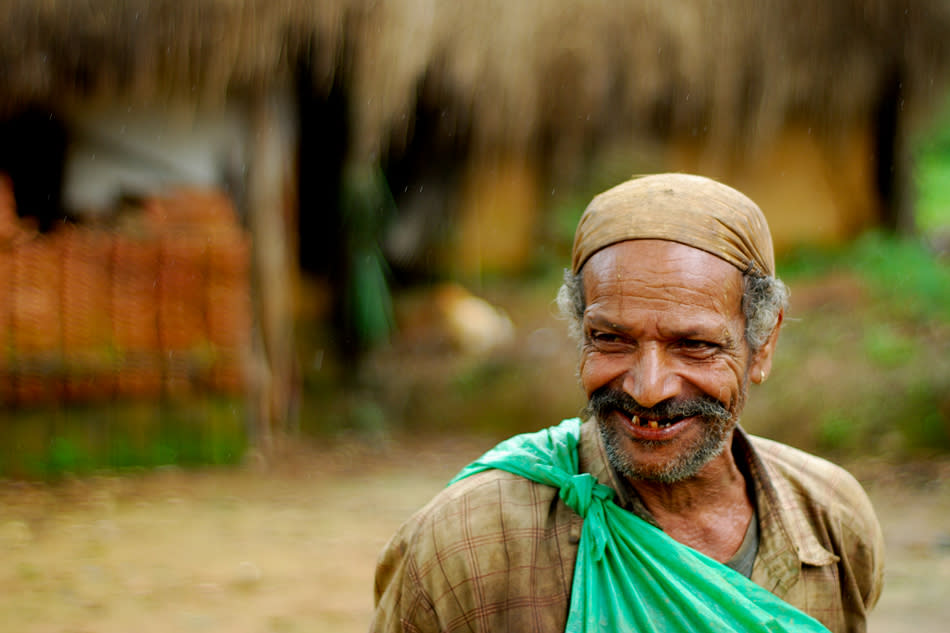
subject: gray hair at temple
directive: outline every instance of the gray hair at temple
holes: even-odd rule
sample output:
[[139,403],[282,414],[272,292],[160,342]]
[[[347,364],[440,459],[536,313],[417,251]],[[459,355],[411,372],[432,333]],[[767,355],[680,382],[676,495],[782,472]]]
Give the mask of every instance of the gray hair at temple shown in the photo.
[[571,268],[565,271],[564,282],[558,293],[557,302],[562,314],[569,322],[569,332],[579,345],[583,343],[583,313],[586,308],[581,269],[592,254],[611,244],[633,239],[659,239],[677,242],[708,252],[732,264],[742,272],[744,287],[741,307],[745,318],[745,338],[753,353],[759,350],[775,327],[780,313],[788,304],[788,288],[774,273],[774,258],[771,237],[766,220],[759,207],[741,192],[707,178],[683,174],[659,174],[630,180],[595,197],[581,216],[575,235]]

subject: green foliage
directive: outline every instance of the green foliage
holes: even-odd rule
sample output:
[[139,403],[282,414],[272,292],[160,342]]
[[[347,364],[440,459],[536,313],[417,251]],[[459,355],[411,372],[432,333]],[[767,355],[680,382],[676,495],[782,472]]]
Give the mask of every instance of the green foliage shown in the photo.
[[886,310],[900,317],[914,321],[927,320],[946,320],[950,314],[950,267],[942,261],[919,240],[899,237],[872,230],[850,244],[835,249],[803,248],[784,258],[778,265],[780,277],[793,281],[841,272],[856,274],[868,287]]
[[[917,383],[905,392],[903,399],[908,417],[899,427],[905,446],[910,450],[916,452],[933,452],[950,450],[950,418],[946,417],[949,412],[945,408],[941,413],[941,401],[931,384]],[[946,400],[947,394],[943,393],[944,407],[948,404]]]
[[352,166],[345,172],[342,207],[347,257],[347,286],[344,299],[346,327],[350,328],[359,345],[370,346],[388,337],[394,326],[393,310],[388,278],[388,267],[378,241],[385,225],[395,206],[389,187],[382,170],[377,167],[360,167]]
[[950,451],[950,430],[947,419],[941,415],[939,400],[933,384],[919,378],[907,384],[895,384],[888,388],[882,388],[875,384],[865,385],[865,389],[848,389],[849,393],[839,395],[829,410],[819,415],[812,437],[817,451],[838,455],[885,454],[895,457],[912,457]]
[[919,349],[919,342],[905,333],[899,331],[888,323],[873,323],[866,328],[863,339],[863,346],[868,359],[874,366],[885,368],[894,368],[915,362]]
[[[596,193],[585,190],[572,195],[562,195],[558,201],[550,210],[546,226],[548,233],[548,238],[555,243],[563,245],[567,249],[566,256],[570,256],[570,249],[576,228],[581,216],[587,205]],[[559,253],[559,257],[566,254]]]
[[837,410],[833,410],[826,413],[820,418],[816,431],[816,438],[819,448],[825,451],[838,452],[855,449],[856,440],[860,435],[859,430],[860,420],[854,419],[845,412]]
[[192,466],[236,463],[242,459],[247,445],[243,405],[228,399],[198,398],[187,401],[150,403],[125,402],[64,408],[54,407],[4,411],[0,416],[4,441],[0,447],[0,476],[54,478],[67,474],[82,474],[104,469],[110,470],[171,465]]
[[393,309],[387,277],[388,269],[381,253],[376,249],[370,249],[362,252],[354,252],[351,265],[353,273],[349,307],[352,324],[360,339],[372,344],[385,339],[394,327]]
[[853,244],[858,269],[862,271],[882,299],[898,311],[900,315],[912,319],[946,319],[950,313],[950,267],[940,261],[918,241],[891,237],[878,233],[870,233]]
[[925,232],[933,231],[937,229],[950,229],[950,99],[934,126],[921,138],[917,139],[915,155],[916,167],[915,182],[917,190],[917,225]]

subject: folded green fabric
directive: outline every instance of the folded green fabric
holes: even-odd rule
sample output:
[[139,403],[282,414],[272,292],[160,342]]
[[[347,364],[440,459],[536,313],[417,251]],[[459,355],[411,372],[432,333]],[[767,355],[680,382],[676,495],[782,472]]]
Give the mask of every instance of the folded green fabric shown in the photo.
[[785,602],[728,567],[669,537],[663,532],[612,502],[614,490],[597,482],[591,474],[578,474],[577,446],[580,438],[580,419],[574,418],[539,432],[519,435],[503,442],[462,470],[452,482],[485,470],[500,469],[558,489],[564,502],[584,519],[573,581],[570,610],[565,631],[572,633],[615,631],[679,633],[686,631],[828,633],[821,623]]

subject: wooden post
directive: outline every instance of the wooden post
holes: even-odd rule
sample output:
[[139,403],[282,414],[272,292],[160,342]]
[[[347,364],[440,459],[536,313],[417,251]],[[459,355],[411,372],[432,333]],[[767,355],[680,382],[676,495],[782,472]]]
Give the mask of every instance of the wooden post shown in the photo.
[[266,453],[272,450],[275,442],[289,426],[296,389],[292,295],[293,282],[296,272],[286,214],[285,185],[293,173],[290,142],[280,115],[286,116],[275,97],[265,95],[254,100],[251,107],[246,199],[248,224],[252,239],[252,287],[255,322],[254,357],[250,390],[253,439],[259,449]]
[[916,220],[912,187],[912,173],[913,163],[909,148],[907,116],[904,112],[903,73],[896,69],[890,80],[886,83],[875,112],[876,138],[875,148],[877,185],[884,211],[883,224],[886,229],[902,235],[913,235],[916,231]]

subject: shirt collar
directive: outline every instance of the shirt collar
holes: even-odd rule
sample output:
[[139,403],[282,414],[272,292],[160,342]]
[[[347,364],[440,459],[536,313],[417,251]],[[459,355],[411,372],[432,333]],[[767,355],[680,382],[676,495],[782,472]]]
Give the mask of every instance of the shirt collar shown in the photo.
[[800,491],[796,492],[788,480],[777,473],[756,449],[751,437],[740,428],[734,433],[733,452],[744,466],[746,474],[753,482],[760,525],[760,547],[751,579],[781,597],[798,581],[803,565],[822,566],[836,563],[840,558],[822,545],[816,533],[817,526],[807,519],[812,513],[804,504]]

